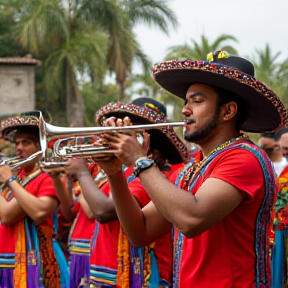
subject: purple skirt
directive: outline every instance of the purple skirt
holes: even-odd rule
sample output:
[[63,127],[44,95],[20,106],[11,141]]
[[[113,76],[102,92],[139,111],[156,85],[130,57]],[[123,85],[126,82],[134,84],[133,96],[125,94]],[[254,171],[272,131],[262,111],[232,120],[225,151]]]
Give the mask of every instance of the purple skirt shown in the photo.
[[6,269],[0,269],[0,287],[3,288],[9,288],[14,287],[13,275],[14,269],[4,268]]
[[81,282],[82,280],[82,284],[85,278],[88,284],[89,283],[90,273],[89,274],[90,266],[90,256],[88,255],[70,254],[70,255],[70,266],[69,264],[70,272],[70,288],[77,288]]

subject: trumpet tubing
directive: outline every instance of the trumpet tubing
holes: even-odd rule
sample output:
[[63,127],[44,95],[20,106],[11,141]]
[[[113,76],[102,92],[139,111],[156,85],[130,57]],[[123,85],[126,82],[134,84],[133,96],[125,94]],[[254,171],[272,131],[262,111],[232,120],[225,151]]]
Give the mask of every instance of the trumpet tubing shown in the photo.
[[40,155],[42,155],[42,151],[39,151],[26,158],[14,157],[9,158],[4,157],[0,158],[0,166],[3,165],[7,165],[11,167],[13,171],[14,170],[18,169],[21,166],[33,160],[39,156]]
[[[93,136],[100,136],[104,133],[114,132],[114,133],[131,130],[141,132],[146,131],[152,129],[170,129],[174,127],[183,127],[185,123],[183,122],[159,123],[127,126],[113,127],[61,127],[52,125],[45,122],[41,114],[40,114],[39,118],[40,132],[40,143],[43,153],[43,161],[47,161],[49,157],[49,152],[47,148],[48,141],[54,140],[60,137],[64,138],[65,137],[73,137],[86,136],[84,137]],[[89,158],[90,157],[104,157],[111,156],[115,151],[111,150],[105,143],[101,143],[101,145],[93,145],[94,143],[87,145],[61,145],[61,138],[54,143],[53,148],[54,151],[52,153],[54,157],[71,157],[76,156]],[[138,141],[142,144],[143,140],[143,136],[142,139],[137,134]]]
[[154,129],[168,129],[170,128],[183,126],[186,124],[183,122],[173,122],[169,123],[163,123],[147,124],[127,126],[111,127],[113,126],[105,127],[107,126],[101,127],[60,127],[45,123],[46,133],[46,137],[52,139],[61,135],[65,136],[66,135],[74,136],[89,135],[95,135],[103,133],[112,132],[127,131],[132,130],[136,130],[140,131]]

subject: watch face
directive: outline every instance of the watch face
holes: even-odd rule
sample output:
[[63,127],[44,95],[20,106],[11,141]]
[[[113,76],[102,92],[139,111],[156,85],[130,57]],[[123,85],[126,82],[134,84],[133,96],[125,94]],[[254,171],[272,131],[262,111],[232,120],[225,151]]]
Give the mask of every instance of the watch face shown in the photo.
[[138,177],[141,171],[143,171],[149,168],[153,165],[154,161],[152,159],[146,158],[141,158],[143,159],[139,159],[136,163],[135,168],[134,166],[133,172],[134,176]]
[[155,162],[151,159],[147,159],[149,158],[145,159],[142,159],[137,162],[137,165],[140,169],[143,168],[150,166]]

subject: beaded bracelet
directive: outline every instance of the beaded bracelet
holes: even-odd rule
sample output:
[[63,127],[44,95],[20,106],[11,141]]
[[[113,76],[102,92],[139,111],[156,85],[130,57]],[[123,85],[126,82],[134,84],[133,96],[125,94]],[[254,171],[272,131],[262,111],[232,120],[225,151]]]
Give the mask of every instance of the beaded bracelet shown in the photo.
[[6,186],[7,185],[11,184],[9,183],[15,180],[17,181],[17,178],[14,176],[10,177],[6,182]]

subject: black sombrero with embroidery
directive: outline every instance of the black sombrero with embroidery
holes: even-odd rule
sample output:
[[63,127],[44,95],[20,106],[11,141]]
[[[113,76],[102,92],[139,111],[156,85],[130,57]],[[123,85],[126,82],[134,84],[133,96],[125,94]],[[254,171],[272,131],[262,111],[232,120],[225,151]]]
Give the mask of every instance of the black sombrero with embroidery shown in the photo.
[[[136,125],[143,124],[167,123],[168,121],[165,115],[161,112],[156,109],[156,112],[152,104],[142,107],[135,105],[131,103],[124,103],[118,102],[116,103],[110,103],[104,106],[96,112],[95,117],[95,124],[98,126],[103,126],[104,120],[108,118],[113,116],[122,119],[127,116],[131,119],[132,123]],[[174,164],[185,163],[188,161],[189,155],[186,145],[179,138],[172,128],[167,129],[151,129],[147,132],[150,134],[150,146],[162,152],[168,160],[170,164]]]
[[164,89],[177,96],[185,99],[188,88],[195,83],[200,83],[215,86],[232,92],[244,102],[247,109],[247,116],[245,121],[241,124],[240,129],[249,132],[257,132],[274,131],[279,129],[284,125],[288,126],[288,115],[287,110],[284,105],[275,93],[271,90],[267,88],[265,84],[254,78],[254,67],[252,63],[245,59],[237,56],[233,56],[224,51],[208,54],[207,61],[203,60],[198,61],[190,60],[174,60],[168,61],[155,65],[151,71],[153,77]]
[[22,132],[29,133],[36,135],[39,135],[39,116],[41,112],[39,111],[29,111],[31,112],[26,112],[19,114],[15,114],[12,116],[2,117],[2,119],[0,119],[0,129],[1,137],[5,139],[6,140],[13,142],[14,140],[14,135],[17,131],[21,130]]

